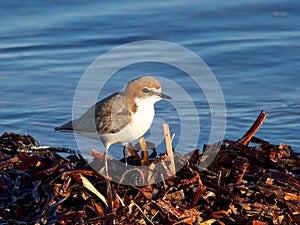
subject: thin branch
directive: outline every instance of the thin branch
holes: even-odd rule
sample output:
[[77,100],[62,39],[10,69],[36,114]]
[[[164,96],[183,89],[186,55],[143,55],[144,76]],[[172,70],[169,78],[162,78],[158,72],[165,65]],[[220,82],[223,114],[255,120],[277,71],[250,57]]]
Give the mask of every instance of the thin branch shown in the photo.
[[170,159],[171,165],[170,164],[170,168],[171,166],[170,171],[172,175],[175,175],[176,172],[175,167],[174,158],[173,154],[172,143],[169,129],[169,125],[167,124],[163,124],[164,134],[166,145],[166,150],[167,154]]
[[258,130],[266,118],[267,117],[267,113],[266,113],[262,110],[257,118],[253,124],[250,128],[245,134],[238,142],[239,143],[245,145],[247,145],[251,139]]

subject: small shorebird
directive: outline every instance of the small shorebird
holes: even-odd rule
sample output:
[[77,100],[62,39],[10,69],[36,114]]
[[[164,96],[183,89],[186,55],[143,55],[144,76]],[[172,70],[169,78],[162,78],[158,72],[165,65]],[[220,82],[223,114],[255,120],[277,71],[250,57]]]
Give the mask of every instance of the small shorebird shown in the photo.
[[167,95],[161,93],[161,85],[155,78],[148,76],[143,76],[128,83],[128,84],[124,90],[113,94],[106,98],[98,102],[87,110],[82,116],[59,127],[55,127],[55,131],[61,131],[74,132],[87,137],[101,140],[105,146],[105,162],[106,176],[107,174],[107,154],[109,147],[113,144],[121,144],[125,146],[129,143],[143,136],[150,127],[153,121],[155,113],[154,106],[155,103],[163,99],[172,99]]

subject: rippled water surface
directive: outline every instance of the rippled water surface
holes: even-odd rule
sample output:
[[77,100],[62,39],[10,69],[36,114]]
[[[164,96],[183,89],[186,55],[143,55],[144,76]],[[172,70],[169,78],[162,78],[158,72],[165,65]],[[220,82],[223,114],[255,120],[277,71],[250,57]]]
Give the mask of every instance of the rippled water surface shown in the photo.
[[[227,123],[225,137],[231,139],[239,139],[250,126],[262,108],[268,113],[268,117],[256,136],[275,143],[283,142],[291,145],[296,151],[300,151],[300,112],[300,2],[292,0],[282,1],[228,1],[222,2],[213,0],[188,2],[174,1],[170,4],[157,1],[107,3],[95,1],[66,1],[62,2],[48,1],[4,1],[0,2],[0,10],[2,17],[0,21],[0,81],[1,95],[0,132],[11,131],[19,133],[27,133],[38,139],[42,145],[62,146],[78,149],[73,134],[52,132],[54,127],[68,121],[72,116],[72,104],[78,83],[89,66],[101,55],[114,48],[134,41],[151,40],[159,40],[176,43],[193,52],[204,60],[215,76],[220,86],[225,100]],[[172,93],[174,99],[169,102],[159,102],[156,106],[157,116],[147,137],[158,144],[162,142],[162,122],[168,122],[172,132],[176,133],[174,144],[178,144],[181,138],[180,150],[185,153],[208,142],[211,130],[211,106],[219,104],[218,100],[212,102],[208,100],[206,94],[190,76],[179,68],[159,62],[139,62],[127,66],[112,75],[109,80],[102,79],[101,68],[92,84],[101,87],[99,99],[123,88],[128,81],[145,74],[158,77],[164,85],[163,89],[167,94]],[[177,52],[168,52],[166,58],[182,62],[189,68],[196,68],[200,71],[198,76],[203,76],[199,67]],[[85,139],[80,139],[85,145],[87,151],[92,148],[103,149],[99,143]],[[123,52],[110,60],[122,64],[131,53]],[[140,54],[141,59],[149,53],[137,50],[135,54]],[[114,146],[111,154],[118,154],[119,146]],[[82,102],[87,104],[98,96],[93,96]],[[207,84],[211,94],[216,93],[216,89]],[[109,63],[108,68],[114,64]]]

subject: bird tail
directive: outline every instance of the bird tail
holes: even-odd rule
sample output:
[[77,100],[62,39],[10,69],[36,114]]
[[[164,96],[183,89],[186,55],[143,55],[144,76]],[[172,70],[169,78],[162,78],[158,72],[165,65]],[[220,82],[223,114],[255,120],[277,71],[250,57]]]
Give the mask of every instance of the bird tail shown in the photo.
[[68,132],[72,132],[73,130],[73,128],[72,121],[71,121],[67,123],[62,125],[63,126],[55,127],[54,130],[57,131]]

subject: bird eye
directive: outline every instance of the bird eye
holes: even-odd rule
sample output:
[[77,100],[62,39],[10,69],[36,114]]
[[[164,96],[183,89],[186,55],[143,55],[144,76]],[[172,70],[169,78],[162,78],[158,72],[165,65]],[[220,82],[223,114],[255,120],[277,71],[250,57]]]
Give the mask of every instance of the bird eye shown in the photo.
[[145,93],[149,93],[151,91],[147,88],[144,88],[141,90]]

